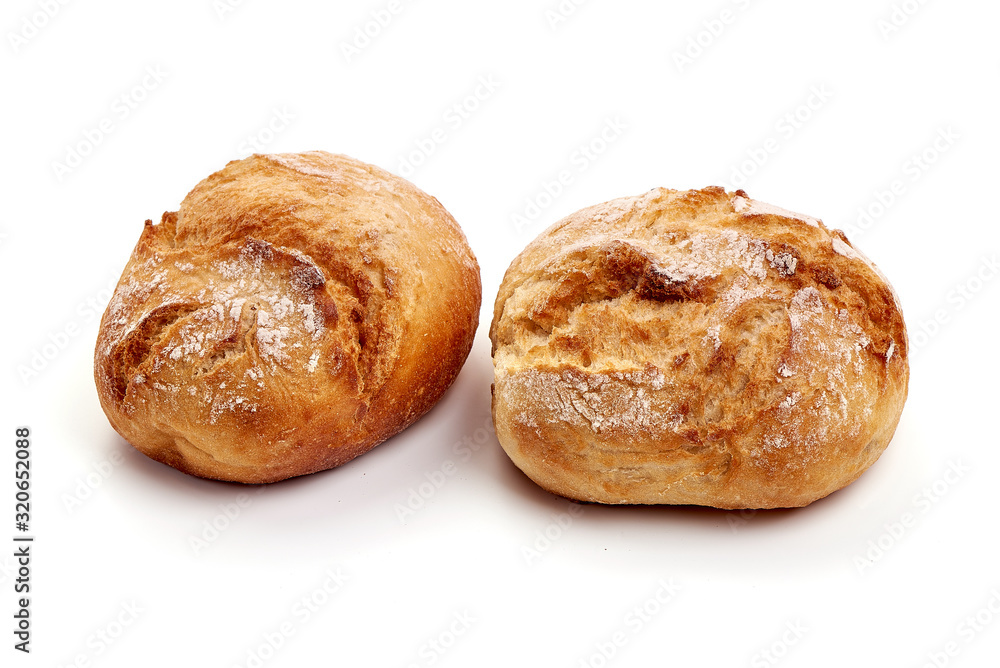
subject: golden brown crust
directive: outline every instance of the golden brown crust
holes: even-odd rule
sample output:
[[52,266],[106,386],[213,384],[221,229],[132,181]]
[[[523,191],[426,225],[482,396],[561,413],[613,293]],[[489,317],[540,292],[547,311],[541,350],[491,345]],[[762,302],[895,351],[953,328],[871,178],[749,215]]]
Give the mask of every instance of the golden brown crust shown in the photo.
[[434,405],[457,375],[471,347],[481,303],[479,267],[460,228],[439,202],[403,179],[345,156],[312,151],[304,154],[260,155],[232,162],[194,187],[176,213],[165,213],[160,224],[147,223],[101,323],[95,356],[95,377],[102,405],[116,431],[146,455],[194,475],[250,483],[269,482],[339,466],[406,427]]
[[850,483],[877,459],[892,437],[905,399],[908,379],[907,338],[899,302],[885,278],[837,232],[816,220],[713,187],[697,191],[654,190],[642,196],[615,200],[577,212],[544,231],[511,263],[497,296],[491,330],[495,371],[493,410],[498,437],[514,463],[545,489],[572,498],[603,503],[692,504],[729,508],[802,507]]

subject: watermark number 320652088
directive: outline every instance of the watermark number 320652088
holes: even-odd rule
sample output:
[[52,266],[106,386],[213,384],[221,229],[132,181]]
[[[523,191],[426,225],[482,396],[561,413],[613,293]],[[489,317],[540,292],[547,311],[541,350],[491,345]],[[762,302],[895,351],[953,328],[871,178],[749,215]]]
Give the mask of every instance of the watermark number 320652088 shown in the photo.
[[28,533],[31,519],[30,508],[31,495],[30,490],[30,430],[26,427],[18,427],[15,433],[15,490],[14,527],[18,533],[13,537],[16,574],[14,581],[15,602],[14,625],[15,648],[26,653],[30,652],[31,627],[30,597],[31,577],[31,550],[33,538]]

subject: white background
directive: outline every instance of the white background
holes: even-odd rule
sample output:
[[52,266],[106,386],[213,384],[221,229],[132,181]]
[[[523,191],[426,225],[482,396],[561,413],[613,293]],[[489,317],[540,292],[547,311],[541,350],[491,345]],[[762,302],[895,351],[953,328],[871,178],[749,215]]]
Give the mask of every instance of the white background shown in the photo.
[[[551,2],[403,1],[386,26],[348,57],[344,49],[390,2],[215,2],[48,2],[9,0],[3,8],[0,263],[3,295],[2,472],[0,478],[0,633],[4,666],[409,666],[850,666],[994,665],[1000,652],[1000,550],[992,473],[1000,464],[996,432],[997,233],[998,4],[974,0],[893,4],[890,0],[655,2],[590,0],[556,23]],[[661,186],[684,188],[742,185],[752,197],[820,217],[848,234],[888,275],[902,298],[912,346],[910,395],[895,437],[880,461],[854,485],[802,510],[741,514],[709,509],[573,506],[538,489],[507,460],[489,429],[489,321],[496,289],[510,260],[545,226],[583,206]],[[199,180],[249,151],[251,138],[266,152],[320,149],[345,153],[400,174],[419,144],[432,148],[409,178],[444,204],[461,223],[482,266],[484,305],[475,347],[457,382],[436,408],[414,426],[348,466],[260,489],[190,478],[137,454],[111,429],[98,404],[91,371],[98,316],[146,220],[173,209]],[[13,651],[14,429],[27,424],[33,432],[32,654]],[[457,470],[401,521],[399,509],[450,460]],[[565,169],[570,183],[552,198],[544,188]],[[332,595],[322,589],[338,571],[348,578]]]

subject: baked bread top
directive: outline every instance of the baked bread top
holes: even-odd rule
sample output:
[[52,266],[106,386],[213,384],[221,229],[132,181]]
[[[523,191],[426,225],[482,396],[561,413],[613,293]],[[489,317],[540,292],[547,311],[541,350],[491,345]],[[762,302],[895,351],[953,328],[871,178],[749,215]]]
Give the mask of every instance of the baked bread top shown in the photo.
[[196,475],[248,482],[266,482],[337,466],[397,432],[433,405],[456,376],[473,342],[481,296],[478,265],[459,226],[437,200],[388,172],[347,157],[316,151],[302,154],[260,155],[232,162],[197,185],[174,213],[165,213],[159,225],[147,222],[103,319],[96,348],[95,374],[101,400],[113,427],[149,456]]
[[905,398],[908,377],[907,338],[900,305],[887,280],[839,231],[828,230],[821,221],[752,200],[743,192],[711,187],[698,191],[653,190],[641,196],[617,199],[576,212],[544,231],[511,263],[497,297],[491,331],[496,379],[494,412],[501,441],[517,465],[546,488],[577,499],[615,503],[694,503],[724,507],[802,506],[851,482],[878,457],[891,437]]

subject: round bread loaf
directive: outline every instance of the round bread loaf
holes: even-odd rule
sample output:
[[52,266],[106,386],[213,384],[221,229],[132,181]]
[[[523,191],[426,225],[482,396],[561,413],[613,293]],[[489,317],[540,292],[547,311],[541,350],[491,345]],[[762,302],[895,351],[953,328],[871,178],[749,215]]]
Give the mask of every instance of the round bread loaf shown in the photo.
[[898,300],[885,277],[836,230],[830,231],[818,220],[713,187],[698,191],[654,190],[642,196],[619,199],[578,211],[544,231],[511,264],[499,290],[491,330],[495,376],[493,411],[498,439],[514,463],[539,485],[556,494],[584,501],[618,504],[693,504],[732,509],[804,506],[851,483],[878,458],[893,436],[905,399],[908,381],[907,336]]
[[196,476],[248,483],[265,483],[335,467],[361,454],[406,427],[434,405],[457,376],[472,346],[482,300],[478,265],[459,226],[439,202],[400,177],[344,156],[311,151],[303,154],[257,155],[229,164],[194,187],[176,213],[164,213],[159,225],[147,222],[101,322],[95,356],[95,375],[100,401],[113,427],[140,451],[154,459]]

